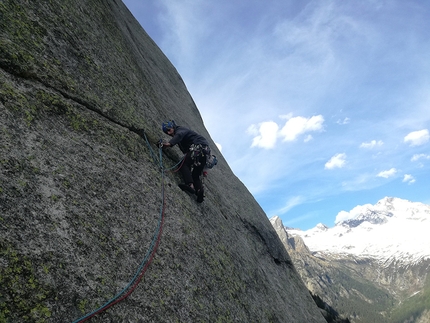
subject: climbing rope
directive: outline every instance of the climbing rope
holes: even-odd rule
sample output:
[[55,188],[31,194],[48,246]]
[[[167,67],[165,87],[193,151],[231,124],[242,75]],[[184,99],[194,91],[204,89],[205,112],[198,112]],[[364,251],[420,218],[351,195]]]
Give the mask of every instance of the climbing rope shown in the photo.
[[[187,154],[185,154],[179,162],[170,168],[166,169],[173,172],[178,172],[182,167],[185,161]],[[175,168],[177,167],[177,169],[176,170],[172,170],[175,169]]]
[[[157,163],[159,159],[159,166],[160,168],[164,168],[163,164],[162,163],[162,141],[160,138],[159,145],[159,158],[157,161],[156,155],[145,133],[143,132],[144,137],[147,144],[150,150],[151,155],[155,163]],[[185,161],[187,155],[186,153],[178,163],[171,167],[166,169],[166,171],[169,171],[176,172],[180,170],[182,166]],[[178,169],[174,170],[172,170],[176,168]]]
[[[81,323],[86,321],[125,299],[134,291],[141,280],[150,264],[151,263],[160,243],[165,214],[165,172],[162,160],[162,146],[159,147],[159,156],[158,161],[155,154],[148,140],[145,133],[143,133],[153,158],[156,163],[159,162],[159,166],[161,171],[161,180],[162,184],[161,199],[160,214],[157,226],[155,231],[149,248],[145,256],[137,270],[134,276],[128,284],[128,285],[110,300],[95,310],[76,320],[72,323]],[[171,168],[171,169],[175,168],[181,161],[176,165]]]

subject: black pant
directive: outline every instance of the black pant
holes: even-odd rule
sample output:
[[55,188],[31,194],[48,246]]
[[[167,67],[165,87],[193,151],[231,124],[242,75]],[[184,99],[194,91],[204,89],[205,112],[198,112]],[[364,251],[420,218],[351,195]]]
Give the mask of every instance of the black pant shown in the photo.
[[195,165],[195,161],[191,158],[190,153],[186,153],[185,160],[180,170],[184,180],[185,184],[189,184],[193,183],[196,192],[201,189],[202,185],[200,178],[202,174],[204,167],[206,163],[206,156],[199,156],[198,161],[199,165]]

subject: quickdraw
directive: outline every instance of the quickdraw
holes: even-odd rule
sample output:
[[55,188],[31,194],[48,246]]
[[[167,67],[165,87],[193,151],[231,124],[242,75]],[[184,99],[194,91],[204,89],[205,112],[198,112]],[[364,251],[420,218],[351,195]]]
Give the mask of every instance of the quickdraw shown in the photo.
[[209,147],[205,145],[197,144],[192,144],[189,149],[190,151],[190,156],[195,166],[200,166],[201,164],[200,160],[201,158],[199,157],[210,156],[210,152],[211,152]]

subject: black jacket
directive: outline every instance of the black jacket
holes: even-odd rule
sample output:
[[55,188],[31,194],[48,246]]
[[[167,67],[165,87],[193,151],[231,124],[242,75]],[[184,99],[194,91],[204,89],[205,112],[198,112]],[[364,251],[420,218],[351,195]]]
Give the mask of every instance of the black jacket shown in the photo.
[[193,144],[197,145],[200,144],[204,146],[208,146],[208,142],[207,141],[204,137],[189,129],[180,126],[176,126],[175,129],[175,133],[173,137],[169,142],[172,146],[178,144],[178,145],[180,149],[183,153],[187,153],[188,152],[191,145]]

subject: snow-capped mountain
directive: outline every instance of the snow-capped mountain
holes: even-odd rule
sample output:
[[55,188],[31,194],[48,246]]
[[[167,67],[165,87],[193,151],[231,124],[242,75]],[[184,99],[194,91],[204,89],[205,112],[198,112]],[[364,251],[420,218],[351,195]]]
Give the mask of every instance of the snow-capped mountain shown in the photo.
[[349,212],[341,211],[338,216],[336,226],[329,228],[323,224],[319,224],[314,228],[306,231],[287,229],[288,234],[301,237],[311,252],[330,254],[347,254],[359,257],[376,259],[388,265],[395,260],[406,264],[411,264],[430,257],[430,205],[405,200],[398,198],[385,197],[374,205],[368,204],[356,207]]
[[357,206],[348,212],[343,211],[338,214],[335,226],[330,228],[321,223],[312,229],[305,231],[286,228],[279,217],[272,217],[271,222],[281,240],[288,251],[293,262],[302,279],[312,294],[320,296],[325,302],[353,323],[366,323],[370,322],[393,323],[403,322],[418,323],[430,322],[430,205],[386,197],[374,205],[369,204]]

